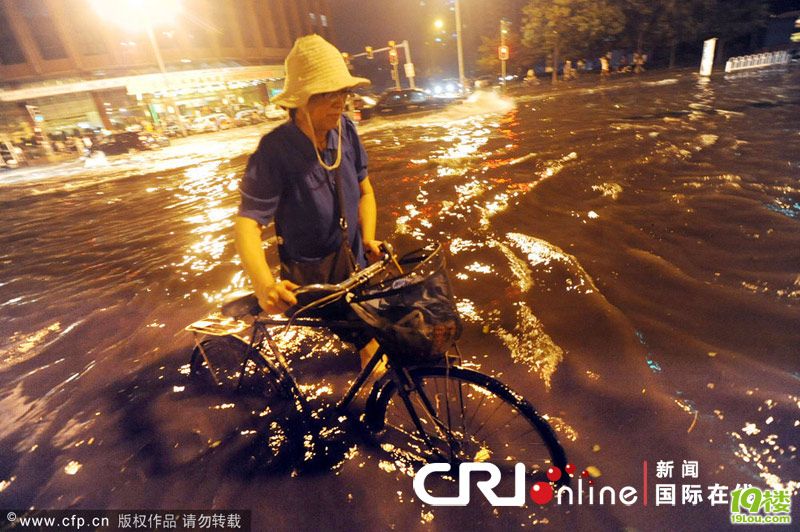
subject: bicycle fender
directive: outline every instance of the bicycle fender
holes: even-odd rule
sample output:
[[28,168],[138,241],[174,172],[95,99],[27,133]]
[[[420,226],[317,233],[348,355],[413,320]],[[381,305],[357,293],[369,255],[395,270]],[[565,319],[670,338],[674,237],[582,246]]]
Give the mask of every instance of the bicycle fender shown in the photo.
[[395,383],[389,379],[380,379],[374,383],[364,409],[365,415],[364,421],[369,429],[374,432],[379,432],[384,428],[385,422],[385,416],[388,404],[395,388]]

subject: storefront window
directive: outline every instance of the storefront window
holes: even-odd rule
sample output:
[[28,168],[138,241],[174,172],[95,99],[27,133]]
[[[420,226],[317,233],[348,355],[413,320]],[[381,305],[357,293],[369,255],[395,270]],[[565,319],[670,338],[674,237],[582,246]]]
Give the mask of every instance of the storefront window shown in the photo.
[[13,32],[8,19],[6,15],[2,4],[0,4],[0,63],[7,65],[25,63],[26,59],[19,44],[16,39]]
[[60,59],[67,57],[63,44],[60,39],[50,13],[44,0],[28,0],[16,4],[25,18],[42,57],[47,60]]

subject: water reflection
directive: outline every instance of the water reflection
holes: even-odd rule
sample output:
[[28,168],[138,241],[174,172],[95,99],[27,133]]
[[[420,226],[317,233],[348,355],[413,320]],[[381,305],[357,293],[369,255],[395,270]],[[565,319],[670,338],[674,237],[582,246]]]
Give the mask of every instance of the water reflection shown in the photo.
[[[724,484],[757,483],[798,492],[796,431],[800,425],[796,370],[798,275],[798,167],[793,80],[743,85],[748,80],[698,87],[693,78],[672,75],[665,80],[524,95],[514,103],[492,96],[431,115],[364,122],[361,126],[381,206],[380,232],[409,245],[432,240],[444,242],[464,327],[465,365],[500,376],[536,403],[571,451],[613,474],[625,474],[650,452],[654,440],[674,459],[700,459],[712,481]],[[0,494],[18,507],[159,507],[168,498],[217,508],[234,504],[252,509],[262,525],[278,512],[290,527],[336,510],[348,523],[362,518],[372,529],[432,522],[442,529],[464,525],[446,511],[418,508],[409,493],[412,457],[362,441],[345,441],[332,460],[335,476],[270,469],[292,428],[280,406],[257,395],[200,394],[185,378],[188,339],[178,331],[246,283],[231,246],[231,215],[235,212],[238,177],[259,135],[248,138],[221,142],[198,138],[192,148],[110,163],[104,168],[34,176],[39,182],[3,188],[0,297],[4,334],[0,340],[0,409],[7,420]],[[322,404],[337,397],[357,372],[357,357],[336,339],[307,331],[275,332],[305,388]],[[464,509],[465,520],[507,527],[549,521],[568,529],[572,516],[544,511],[492,515],[476,507]],[[331,494],[314,510],[304,502],[311,491]],[[642,527],[598,509],[600,522]],[[649,526],[669,527],[672,514],[653,513]],[[618,427],[637,427],[638,437]]]

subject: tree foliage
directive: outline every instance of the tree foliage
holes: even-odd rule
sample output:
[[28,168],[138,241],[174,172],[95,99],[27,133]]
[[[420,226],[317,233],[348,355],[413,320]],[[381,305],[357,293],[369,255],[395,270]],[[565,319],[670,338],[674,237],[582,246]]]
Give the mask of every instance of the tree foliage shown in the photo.
[[626,21],[618,45],[630,49],[638,51],[652,50],[661,46],[667,47],[671,50],[670,61],[674,62],[675,49],[682,43],[697,41],[702,33],[707,30],[708,22],[712,17],[717,0],[661,0],[657,4],[647,0],[624,0],[623,9]]
[[750,34],[766,26],[770,13],[768,2],[764,0],[714,0],[713,12],[708,22],[707,31],[712,34],[722,39],[731,40]]
[[[652,51],[659,48],[671,49],[670,59],[674,60],[676,48],[682,44],[697,43],[708,37],[719,37],[718,50],[722,50],[726,41],[740,40],[751,35],[751,46],[756,43],[757,31],[765,26],[770,15],[769,0],[528,0],[524,8],[519,47],[512,45],[512,55],[527,61],[527,67],[535,60],[548,59],[548,64],[560,64],[565,58],[596,57],[614,48],[642,51]],[[483,37],[479,65],[482,70],[489,71],[499,68],[496,56],[497,39]]]
[[687,21],[683,11],[690,11],[689,6],[703,0],[662,0],[656,3],[646,0],[623,0],[623,10],[626,18],[625,27],[619,43],[626,48],[633,48],[639,51],[664,42],[673,42]]
[[608,39],[612,39],[624,29],[625,17],[621,8],[615,3],[605,0],[530,0],[523,10],[524,16],[522,38],[523,44],[531,48],[534,53],[540,56],[546,56],[552,54],[576,57],[604,49],[603,43]]

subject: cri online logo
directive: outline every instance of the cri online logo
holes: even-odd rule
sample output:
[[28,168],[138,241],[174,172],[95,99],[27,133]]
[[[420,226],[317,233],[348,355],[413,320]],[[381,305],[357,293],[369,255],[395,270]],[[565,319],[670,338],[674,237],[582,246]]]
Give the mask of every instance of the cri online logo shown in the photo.
[[[423,466],[415,476],[413,482],[414,491],[421,501],[432,506],[467,506],[470,501],[471,472],[482,472],[489,473],[489,479],[475,481],[475,485],[492,506],[523,506],[526,500],[525,493],[525,464],[517,463],[514,468],[514,494],[510,496],[498,496],[494,490],[501,481],[501,473],[498,467],[491,463],[469,462],[458,465],[459,491],[457,496],[451,497],[434,496],[427,491],[425,484],[427,477],[434,473],[447,473],[452,469],[449,463],[434,463]],[[574,464],[567,464],[564,469],[564,474],[559,467],[550,467],[545,474],[550,482],[539,481],[534,483],[529,490],[529,495],[532,501],[540,505],[548,504],[555,498],[559,506],[565,498],[567,504],[574,504],[575,494],[569,486],[561,486],[556,493],[552,485],[560,480],[563,474],[573,477],[576,470]],[[579,505],[583,504],[584,490],[582,485],[585,478],[588,482],[587,504],[595,504],[594,482],[588,469],[584,469],[579,478],[577,492]],[[628,507],[637,501],[636,489],[630,486],[624,486],[619,492],[619,501]],[[615,504],[617,496],[614,488],[606,486],[600,490],[598,504]]]

